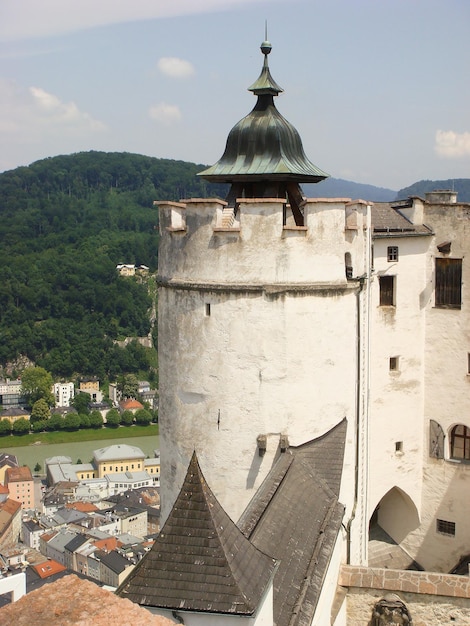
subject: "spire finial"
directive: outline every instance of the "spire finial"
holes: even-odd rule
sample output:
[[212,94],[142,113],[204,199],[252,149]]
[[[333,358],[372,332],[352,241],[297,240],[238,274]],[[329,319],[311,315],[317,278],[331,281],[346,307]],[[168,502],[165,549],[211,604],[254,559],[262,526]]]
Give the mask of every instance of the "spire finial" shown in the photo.
[[262,43],[261,46],[261,50],[265,57],[271,52],[272,46],[270,42],[268,41],[267,32],[267,19],[265,22],[265,39]]

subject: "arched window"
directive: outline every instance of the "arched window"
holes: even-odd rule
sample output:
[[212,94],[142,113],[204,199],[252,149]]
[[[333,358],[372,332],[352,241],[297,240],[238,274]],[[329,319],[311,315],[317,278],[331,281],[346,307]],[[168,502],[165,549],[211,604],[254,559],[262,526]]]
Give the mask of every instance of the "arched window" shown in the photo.
[[451,458],[455,459],[470,460],[470,428],[460,424],[452,428],[451,432],[450,443],[451,448],[450,453]]

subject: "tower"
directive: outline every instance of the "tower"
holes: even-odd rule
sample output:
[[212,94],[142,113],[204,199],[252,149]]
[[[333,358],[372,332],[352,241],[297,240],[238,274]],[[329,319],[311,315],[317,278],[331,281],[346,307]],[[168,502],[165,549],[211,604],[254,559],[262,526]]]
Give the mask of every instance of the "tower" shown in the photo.
[[342,199],[305,199],[300,184],[321,181],[328,175],[306,159],[299,133],[277,110],[273,100],[282,90],[272,78],[268,64],[271,43],[264,41],[261,48],[265,60],[258,80],[249,88],[257,98],[255,108],[230,131],[222,159],[199,175],[210,181],[230,183],[227,199],[191,199],[178,202],[160,202],[159,297],[160,426],[162,471],[162,518],[167,516],[183,482],[192,454],[195,450],[208,484],[231,518],[237,520],[275,462],[291,446],[299,446],[328,432],[346,417],[348,426],[340,500],[345,504],[349,518],[358,524],[357,560],[363,560],[366,524],[361,514],[365,491],[365,468],[358,465],[359,447],[366,444],[367,335],[365,331],[369,258],[369,223],[367,203]]

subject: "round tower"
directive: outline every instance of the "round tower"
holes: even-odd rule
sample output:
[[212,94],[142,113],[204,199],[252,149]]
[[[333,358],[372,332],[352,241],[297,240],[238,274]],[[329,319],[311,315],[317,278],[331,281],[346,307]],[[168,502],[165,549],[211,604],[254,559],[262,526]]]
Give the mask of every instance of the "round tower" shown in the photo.
[[161,477],[162,517],[167,516],[181,486],[192,453],[195,449],[208,484],[230,516],[236,521],[279,455],[327,432],[346,417],[348,421],[343,502],[352,510],[355,490],[355,437],[360,400],[357,382],[362,357],[360,353],[362,283],[368,260],[366,203],[344,199],[305,199],[300,183],[321,181],[328,175],[307,160],[298,131],[275,109],[274,98],[282,90],[271,77],[267,57],[272,45],[265,41],[260,48],[265,56],[261,76],[249,89],[258,97],[254,109],[231,130],[222,159],[199,175],[209,180],[231,183],[227,199],[194,199],[159,203],[161,238],[159,253],[159,326]]

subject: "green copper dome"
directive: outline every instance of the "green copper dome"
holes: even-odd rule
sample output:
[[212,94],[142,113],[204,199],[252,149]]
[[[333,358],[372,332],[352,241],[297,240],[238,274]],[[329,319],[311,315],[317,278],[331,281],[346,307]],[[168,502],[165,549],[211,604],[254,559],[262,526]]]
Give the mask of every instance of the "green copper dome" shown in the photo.
[[234,126],[229,133],[224,154],[216,164],[200,173],[201,177],[214,182],[247,183],[274,182],[319,182],[329,176],[309,161],[304,151],[299,133],[276,109],[273,98],[283,91],[273,79],[269,70],[267,56],[271,50],[271,44],[266,41],[260,46],[265,58],[260,76],[249,89],[258,97],[257,103],[251,112]]

